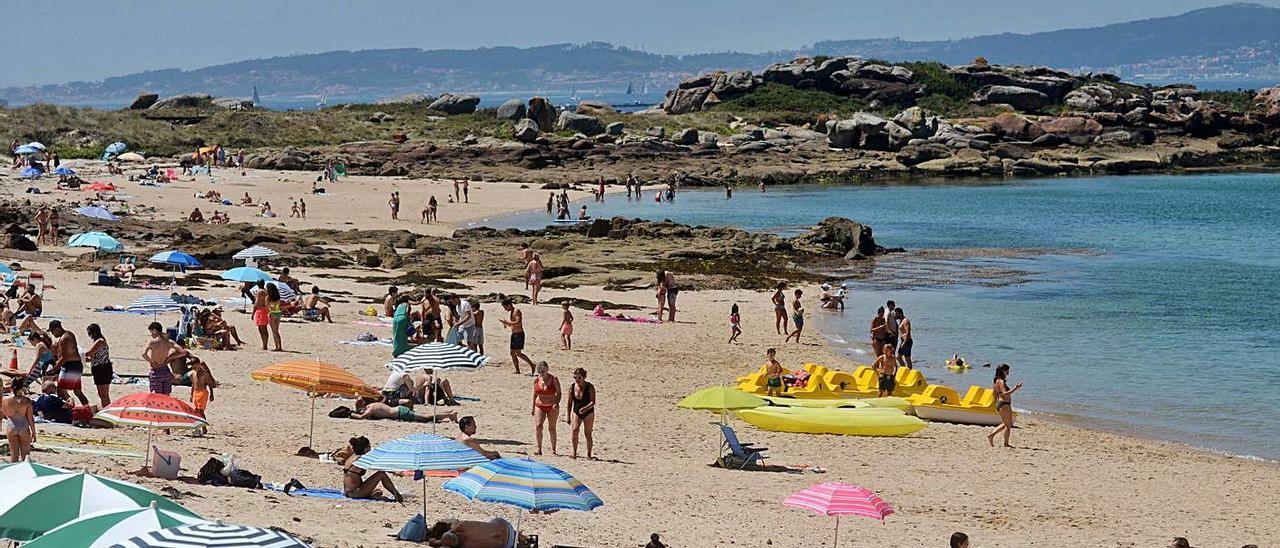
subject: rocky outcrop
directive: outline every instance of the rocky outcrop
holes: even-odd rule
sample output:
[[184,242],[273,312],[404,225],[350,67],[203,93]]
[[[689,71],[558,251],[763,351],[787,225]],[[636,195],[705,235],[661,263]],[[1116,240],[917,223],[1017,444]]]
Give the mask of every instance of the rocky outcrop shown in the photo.
[[429,104],[435,101],[437,98],[420,93],[407,93],[405,94],[382,98],[375,101],[374,104],[379,105],[416,105]]
[[231,98],[216,98],[212,100],[212,105],[216,107],[228,110],[233,110],[240,111],[253,109],[254,105],[251,100],[247,100]]
[[555,108],[548,99],[540,97],[534,97],[529,100],[526,116],[536,123],[540,131],[545,132],[553,130],[557,120]]
[[807,232],[792,239],[792,244],[798,249],[825,255],[837,255],[849,259],[861,259],[870,257],[884,250],[876,244],[870,227],[845,218],[829,217],[820,222]]
[[624,122],[614,122],[606,125],[606,134],[613,136],[620,136],[624,134],[625,126]]
[[599,116],[618,113],[615,109],[606,102],[598,101],[585,100],[579,102],[575,110],[576,113],[591,116]]
[[1039,111],[1052,103],[1052,99],[1045,93],[1029,88],[1005,85],[989,85],[981,88],[973,94],[972,102],[981,105],[992,105],[1007,104],[1020,111],[1033,112]]
[[514,138],[519,141],[525,143],[531,143],[537,140],[541,133],[537,123],[533,120],[528,118],[523,118],[515,124],[513,132]]
[[1255,97],[1255,111],[1259,120],[1265,123],[1275,125],[1280,125],[1280,86],[1260,90]]
[[451,115],[474,113],[480,101],[478,96],[466,94],[458,94],[444,93],[429,105],[430,109],[445,113]]
[[973,88],[980,88],[988,86],[1010,86],[1035,90],[1049,97],[1052,102],[1060,101],[1073,88],[1074,80],[1070,74],[1060,71],[1043,67],[1002,66],[985,64],[976,64],[948,68],[948,72],[959,81]]
[[710,95],[710,86],[691,88],[679,88],[668,91],[662,106],[663,110],[671,114],[681,114],[700,111],[704,108],[704,103]]
[[860,112],[845,120],[827,122],[827,135],[830,146],[837,148],[852,148],[883,151],[897,150],[907,143],[913,136],[912,132],[898,124],[870,113]]
[[1088,144],[1094,138],[1102,134],[1103,128],[1101,124],[1094,119],[1079,117],[1059,117],[1040,122],[1041,129],[1045,132],[1067,140],[1075,144]]
[[902,127],[908,130],[913,138],[926,139],[933,136],[937,131],[941,120],[935,116],[931,116],[929,112],[920,107],[910,107],[897,115],[893,118],[893,122]]
[[149,108],[159,100],[159,94],[143,92],[138,94],[134,101],[128,106],[128,110],[144,110]]
[[210,105],[213,98],[207,94],[182,94],[165,98],[157,101],[147,108],[150,110],[158,110],[180,108],[193,108]]
[[1101,83],[1091,83],[1082,86],[1068,93],[1064,100],[1066,106],[1074,110],[1088,112],[1116,112],[1125,113],[1137,108],[1144,108],[1149,106],[1149,101],[1141,95],[1127,91],[1112,85]]
[[990,132],[999,136],[1016,141],[1032,141],[1044,135],[1045,131],[1038,124],[1019,114],[1006,112],[996,116],[988,127]]
[[699,141],[699,134],[698,130],[690,128],[686,128],[674,134],[671,139],[672,142],[677,144],[689,146],[697,144]]
[[564,130],[577,132],[589,136],[595,136],[605,133],[605,125],[596,117],[579,114],[567,111],[562,111],[554,127],[558,130]]
[[38,246],[24,234],[11,232],[6,235],[5,248],[20,251],[38,251]]
[[246,167],[254,169],[297,170],[308,169],[312,154],[294,147],[289,147],[281,151],[268,151],[254,154],[246,158]]
[[497,119],[517,121],[526,117],[527,109],[523,101],[516,99],[512,99],[505,102],[497,108],[495,114]]

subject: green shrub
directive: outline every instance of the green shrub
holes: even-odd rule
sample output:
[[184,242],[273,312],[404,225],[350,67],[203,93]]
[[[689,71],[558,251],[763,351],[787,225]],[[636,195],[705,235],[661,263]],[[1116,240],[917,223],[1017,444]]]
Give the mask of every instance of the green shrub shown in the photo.
[[801,90],[793,87],[775,83],[765,83],[746,95],[721,103],[715,107],[715,111],[739,113],[758,113],[762,112],[803,114],[807,117],[821,113],[835,113],[846,114],[866,109],[866,105],[860,101],[817,90]]
[[1233,91],[1226,90],[1212,91],[1203,91],[1199,94],[1202,99],[1216,102],[1223,105],[1229,110],[1233,112],[1242,113],[1252,110],[1254,106],[1254,99],[1257,91],[1240,89]]
[[[961,82],[953,77],[940,62],[907,62],[898,65],[913,71],[915,82],[926,85],[926,100],[932,96],[941,96],[967,104],[976,89]],[[922,107],[924,101],[920,101]]]

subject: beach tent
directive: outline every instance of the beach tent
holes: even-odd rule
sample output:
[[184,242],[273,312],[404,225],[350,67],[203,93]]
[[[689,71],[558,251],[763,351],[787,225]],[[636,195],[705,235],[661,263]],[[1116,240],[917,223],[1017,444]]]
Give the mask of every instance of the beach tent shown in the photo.
[[34,178],[39,177],[44,174],[40,169],[33,167],[28,167],[20,172],[20,176],[24,178]]
[[78,214],[83,216],[106,221],[119,221],[119,217],[111,213],[103,207],[97,206],[87,206],[73,210]]
[[146,160],[141,154],[134,152],[125,152],[127,153],[120,154],[117,158],[118,160],[126,162],[142,162]]
[[60,166],[54,170],[54,174],[65,176],[75,175],[76,172],[72,169],[64,166]]

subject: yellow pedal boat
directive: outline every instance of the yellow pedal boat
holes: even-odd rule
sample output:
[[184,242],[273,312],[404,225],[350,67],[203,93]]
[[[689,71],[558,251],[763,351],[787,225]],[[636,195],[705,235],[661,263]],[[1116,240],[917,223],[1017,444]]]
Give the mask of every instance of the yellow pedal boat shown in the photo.
[[916,416],[931,421],[973,425],[992,426],[1000,424],[1001,419],[995,407],[995,395],[993,390],[977,386],[970,386],[964,397],[960,397],[956,391],[948,387],[940,385],[931,385],[923,392],[905,399],[911,404]]
[[738,411],[739,417],[746,422],[764,430],[783,432],[869,436],[906,436],[924,428],[926,423],[897,409],[887,408],[831,408],[823,409],[792,407],[764,407]]

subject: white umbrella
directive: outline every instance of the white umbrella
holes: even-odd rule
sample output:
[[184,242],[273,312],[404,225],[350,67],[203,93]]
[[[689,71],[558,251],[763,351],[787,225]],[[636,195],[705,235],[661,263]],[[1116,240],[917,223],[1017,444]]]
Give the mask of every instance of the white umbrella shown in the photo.
[[[474,371],[487,364],[488,357],[471,350],[467,347],[437,342],[429,342],[412,348],[385,365],[394,371],[406,373],[415,370],[429,368],[442,371],[447,370],[457,370]],[[432,399],[433,415],[436,411],[439,397],[434,386],[428,392],[434,395]],[[434,434],[436,427],[434,419],[432,425]]]

